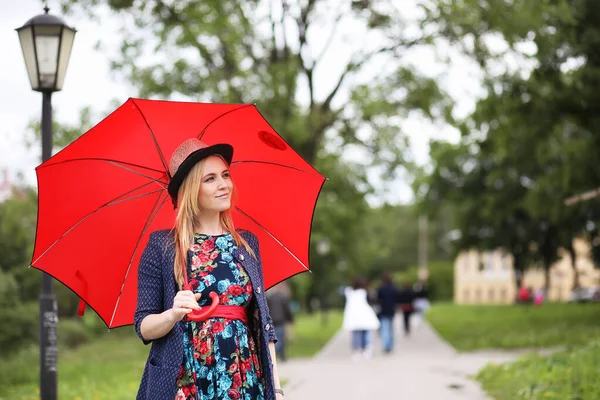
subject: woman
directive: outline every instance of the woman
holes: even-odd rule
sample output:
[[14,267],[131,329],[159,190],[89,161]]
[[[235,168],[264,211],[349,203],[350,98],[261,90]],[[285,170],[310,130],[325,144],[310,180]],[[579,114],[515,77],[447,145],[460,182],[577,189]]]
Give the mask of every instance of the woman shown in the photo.
[[[235,230],[231,217],[232,200],[235,196],[235,188],[229,170],[234,148],[226,144],[207,146],[197,139],[189,139],[180,145],[171,156],[169,170],[172,177],[167,190],[177,210],[175,229],[153,232],[141,258],[138,274],[138,299],[134,322],[137,333],[145,344],[152,343],[136,399],[180,400],[197,399],[284,399],[277,371],[274,344],[277,340],[264,294],[261,262],[257,237],[252,232]],[[206,310],[211,310],[212,315],[200,316]],[[219,303],[213,310],[211,300]]]
[[345,289],[346,302],[344,311],[343,326],[344,329],[352,332],[352,348],[354,353],[354,357],[363,356],[367,358],[371,356],[372,349],[370,345],[370,331],[379,329],[380,325],[379,319],[373,309],[368,303],[367,298],[366,281],[360,278],[356,278],[353,282],[352,286]]

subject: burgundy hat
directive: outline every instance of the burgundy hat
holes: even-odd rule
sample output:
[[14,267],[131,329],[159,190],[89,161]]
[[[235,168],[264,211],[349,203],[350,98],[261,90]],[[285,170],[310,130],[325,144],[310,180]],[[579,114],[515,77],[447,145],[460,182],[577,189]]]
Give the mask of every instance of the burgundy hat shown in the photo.
[[233,147],[228,144],[217,144],[209,146],[194,137],[185,141],[176,148],[171,156],[169,168],[171,179],[168,185],[168,192],[172,199],[174,205],[176,208],[178,191],[184,180],[191,170],[198,162],[211,155],[219,155],[223,157],[228,165],[231,164],[233,153]]

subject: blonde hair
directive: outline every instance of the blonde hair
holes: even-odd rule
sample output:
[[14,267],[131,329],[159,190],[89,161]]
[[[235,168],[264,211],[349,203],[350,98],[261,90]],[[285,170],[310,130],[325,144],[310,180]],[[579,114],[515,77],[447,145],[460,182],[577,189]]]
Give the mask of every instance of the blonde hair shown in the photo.
[[[179,288],[183,288],[184,282],[183,268],[187,268],[187,253],[193,244],[194,235],[200,227],[198,221],[202,211],[199,202],[199,192],[202,181],[202,177],[204,166],[204,159],[196,164],[190,171],[178,191],[177,202],[177,212],[174,229],[175,237],[175,252],[174,271],[175,279]],[[246,241],[235,229],[231,210],[234,206],[237,194],[235,184],[233,184],[232,193],[232,200],[231,207],[224,211],[220,212],[220,221],[223,228],[232,235],[238,247],[243,245],[246,250],[255,258],[255,254]],[[219,156],[225,164],[227,164],[223,157]]]

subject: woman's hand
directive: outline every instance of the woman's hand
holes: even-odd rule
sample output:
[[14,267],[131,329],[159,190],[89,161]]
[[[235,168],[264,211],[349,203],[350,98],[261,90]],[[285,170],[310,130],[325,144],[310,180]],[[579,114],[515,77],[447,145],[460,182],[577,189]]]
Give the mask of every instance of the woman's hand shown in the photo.
[[177,293],[173,301],[173,306],[170,311],[174,321],[179,321],[183,319],[183,317],[194,310],[198,310],[201,308],[198,304],[198,300],[200,299],[201,295],[200,293],[194,293],[189,290],[182,290]]

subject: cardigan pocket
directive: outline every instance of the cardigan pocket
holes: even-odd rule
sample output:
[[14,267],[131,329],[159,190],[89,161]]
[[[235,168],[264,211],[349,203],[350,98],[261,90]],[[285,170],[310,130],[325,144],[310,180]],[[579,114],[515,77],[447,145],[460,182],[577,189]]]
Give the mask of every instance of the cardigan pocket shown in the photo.
[[179,367],[165,366],[161,366],[157,365],[154,359],[148,361],[147,369],[148,377],[147,375],[146,399],[167,400],[171,400],[175,399],[176,391],[176,384],[177,374]]

